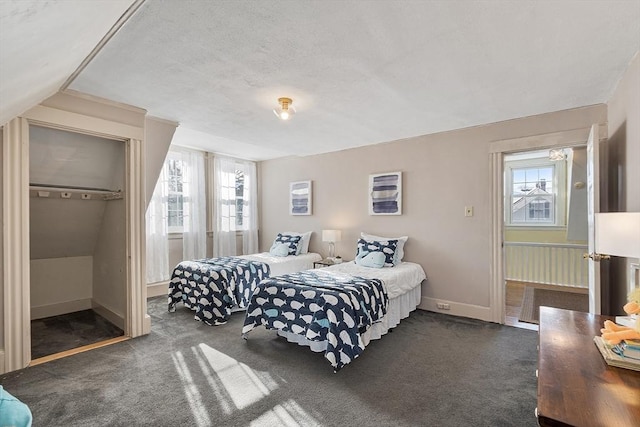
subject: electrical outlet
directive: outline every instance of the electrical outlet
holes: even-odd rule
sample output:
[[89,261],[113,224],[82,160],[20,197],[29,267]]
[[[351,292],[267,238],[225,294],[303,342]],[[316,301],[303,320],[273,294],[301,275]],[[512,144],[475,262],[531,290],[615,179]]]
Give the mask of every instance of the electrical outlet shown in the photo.
[[473,215],[473,206],[465,206],[465,217],[472,217]]
[[444,303],[438,302],[437,304],[437,308],[439,309],[446,310],[450,310],[450,305],[448,303]]

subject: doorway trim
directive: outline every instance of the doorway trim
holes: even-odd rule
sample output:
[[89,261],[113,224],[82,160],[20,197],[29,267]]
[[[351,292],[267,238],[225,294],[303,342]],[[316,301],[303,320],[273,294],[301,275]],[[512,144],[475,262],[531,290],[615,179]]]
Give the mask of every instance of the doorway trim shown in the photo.
[[127,299],[126,304],[125,335],[133,338],[150,332],[150,320],[146,312],[146,289],[144,277],[145,250],[144,219],[144,175],[143,146],[144,128],[39,105],[11,121],[3,127],[3,226],[3,348],[0,352],[0,373],[9,372],[27,367],[31,360],[30,299],[29,190],[29,125],[36,125],[124,141],[126,145],[126,191],[125,196],[127,217],[126,234],[126,277]]
[[[504,254],[504,199],[503,195],[504,187],[504,154],[524,151],[586,145],[591,126],[582,128],[505,140],[498,140],[489,144],[490,169],[491,177],[491,255],[490,278],[490,320],[497,323],[504,324],[505,320]],[[606,124],[599,124],[600,140],[606,139],[607,128]]]

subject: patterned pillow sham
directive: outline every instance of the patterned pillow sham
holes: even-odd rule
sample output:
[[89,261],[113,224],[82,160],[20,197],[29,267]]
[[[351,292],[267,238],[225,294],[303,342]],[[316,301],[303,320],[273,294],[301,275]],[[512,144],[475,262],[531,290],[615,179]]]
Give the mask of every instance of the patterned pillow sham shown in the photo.
[[290,231],[286,231],[279,234],[285,235],[296,236],[301,236],[301,241],[299,242],[296,255],[304,254],[308,253],[309,244],[310,242],[310,238],[313,232],[311,231],[302,233],[298,232]]
[[282,235],[284,234],[279,233],[276,238],[272,247],[273,248],[279,244],[283,244],[289,247],[288,255],[297,255],[298,247],[303,236]]
[[361,232],[361,238],[367,240],[380,241],[397,240],[398,242],[397,247],[394,258],[394,265],[397,265],[401,263],[404,256],[404,246],[408,239],[408,236],[394,237],[384,237]]
[[356,259],[359,255],[362,259],[362,253],[380,252],[385,254],[384,267],[394,267],[394,258],[398,242],[397,240],[376,241],[370,240],[359,239],[357,243],[357,250]]

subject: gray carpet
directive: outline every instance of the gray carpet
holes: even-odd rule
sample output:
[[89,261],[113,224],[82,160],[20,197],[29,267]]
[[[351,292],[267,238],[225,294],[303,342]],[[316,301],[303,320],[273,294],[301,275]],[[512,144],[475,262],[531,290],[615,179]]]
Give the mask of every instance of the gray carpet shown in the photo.
[[415,312],[381,340],[373,341],[359,358],[335,374],[323,355],[291,343],[262,328],[252,331],[247,342],[239,337],[244,313],[235,313],[226,325],[213,327],[194,321],[192,312],[180,306],[175,313],[166,313],[166,297],[150,299],[149,312],[152,317],[152,334],[0,376],[0,382],[9,392],[29,405],[33,413],[35,426],[205,426],[214,425],[241,426],[342,426],[535,426],[537,332],[423,311]]
[[526,286],[524,292],[519,321],[530,323],[539,324],[539,308],[542,306],[554,307],[569,310],[587,312],[589,311],[589,305],[588,294],[537,288]]
[[92,310],[84,310],[76,312],[31,321],[31,349],[32,359],[38,358],[121,336],[123,335],[123,331]]

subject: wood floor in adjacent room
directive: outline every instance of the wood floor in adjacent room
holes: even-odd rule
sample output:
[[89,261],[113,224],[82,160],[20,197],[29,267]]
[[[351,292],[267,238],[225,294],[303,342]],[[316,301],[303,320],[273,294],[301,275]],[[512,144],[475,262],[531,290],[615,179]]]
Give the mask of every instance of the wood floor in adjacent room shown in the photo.
[[524,290],[526,286],[540,288],[556,290],[571,291],[582,293],[587,292],[587,290],[578,288],[570,288],[562,286],[558,286],[519,282],[507,281],[506,286],[505,299],[506,303],[505,310],[505,325],[538,331],[538,324],[522,322],[519,321]]
[[519,321],[520,314],[525,285],[523,283],[507,281],[506,286],[505,299],[506,303],[505,312],[505,325],[538,331],[538,325]]

